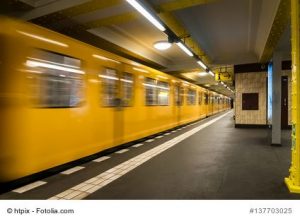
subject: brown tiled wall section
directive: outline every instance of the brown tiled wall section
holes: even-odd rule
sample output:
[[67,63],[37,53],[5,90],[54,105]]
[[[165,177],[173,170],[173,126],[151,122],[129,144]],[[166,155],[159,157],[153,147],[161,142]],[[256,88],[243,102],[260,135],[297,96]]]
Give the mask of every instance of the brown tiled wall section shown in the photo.
[[[235,113],[235,118],[236,124],[247,124],[266,125],[266,82],[267,72],[259,72],[257,73],[242,73],[236,74],[235,79],[236,94]],[[242,110],[242,93],[259,93],[259,110]]]

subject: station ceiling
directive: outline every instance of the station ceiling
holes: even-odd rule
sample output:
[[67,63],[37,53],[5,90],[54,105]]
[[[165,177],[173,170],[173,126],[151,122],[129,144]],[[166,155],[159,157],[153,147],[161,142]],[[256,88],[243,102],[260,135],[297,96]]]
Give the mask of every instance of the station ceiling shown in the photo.
[[[283,0],[147,0],[139,0],[150,8],[162,22],[176,34],[196,54],[218,75],[221,74],[222,80],[233,89],[233,65],[238,64],[263,62],[270,61],[273,51],[281,51],[284,59],[289,60],[291,51],[289,14],[290,10],[289,1]],[[165,51],[160,51],[154,48],[153,44],[158,41],[167,40],[167,36],[150,23],[125,0],[9,0],[0,2],[0,13],[38,24],[110,51],[185,79],[228,95],[232,94],[210,75],[206,75],[204,70],[197,64],[194,58],[188,56],[178,47],[174,43],[171,48]]]

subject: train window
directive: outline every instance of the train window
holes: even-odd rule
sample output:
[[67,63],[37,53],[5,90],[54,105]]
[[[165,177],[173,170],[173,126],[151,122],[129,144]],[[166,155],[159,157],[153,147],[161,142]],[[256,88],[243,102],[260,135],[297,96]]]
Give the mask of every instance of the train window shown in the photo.
[[190,105],[195,105],[196,103],[196,91],[191,89],[188,89],[187,98],[187,104]]
[[29,85],[29,97],[33,105],[37,107],[44,108],[48,107],[51,108],[59,108],[76,107],[83,103],[84,97],[83,90],[84,84],[83,75],[84,73],[81,69],[81,60],[64,55],[63,55],[47,51],[40,50],[36,50],[33,57],[28,57],[26,63],[28,75],[27,77]]
[[207,105],[209,101],[209,98],[207,93],[205,93],[204,97],[204,101],[205,105]]
[[133,86],[134,82],[133,75],[129,73],[123,73],[123,75],[121,79],[120,78],[122,91],[123,99],[123,106],[132,106],[133,104],[133,96],[134,88]]
[[98,76],[101,78],[102,84],[102,90],[103,102],[103,106],[110,107],[116,106],[118,105],[116,101],[117,101],[118,95],[118,82],[119,80],[117,75],[117,71],[113,69],[104,69],[104,71]]
[[163,105],[167,106],[169,103],[169,84],[166,82],[158,81],[157,86],[158,101],[158,105]]
[[202,97],[203,99],[202,95],[203,97],[202,92],[199,92],[198,95],[198,104],[201,105],[202,103]]
[[156,80],[151,78],[147,78],[149,77],[145,78],[145,85],[144,83],[146,94],[145,92],[146,105],[150,105],[149,106],[153,105],[157,105],[157,89]]

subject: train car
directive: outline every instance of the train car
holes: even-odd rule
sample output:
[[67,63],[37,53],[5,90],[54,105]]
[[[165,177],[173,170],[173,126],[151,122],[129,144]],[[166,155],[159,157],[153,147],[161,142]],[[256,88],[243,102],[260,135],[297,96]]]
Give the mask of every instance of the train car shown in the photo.
[[0,21],[0,98],[1,102],[0,115],[1,122],[0,131],[0,181],[4,183],[35,174],[125,143],[212,115],[229,107],[214,109],[212,98],[215,93],[177,78],[81,42],[60,34],[35,25],[2,17]]

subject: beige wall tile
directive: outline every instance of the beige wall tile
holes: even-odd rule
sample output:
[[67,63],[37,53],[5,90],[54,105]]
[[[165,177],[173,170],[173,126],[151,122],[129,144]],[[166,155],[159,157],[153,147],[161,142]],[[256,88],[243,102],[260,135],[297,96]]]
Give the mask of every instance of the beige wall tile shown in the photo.
[[[235,110],[236,124],[266,124],[266,82],[267,72],[258,72],[256,73],[242,73],[236,74],[235,82],[236,86],[236,101]],[[259,110],[242,110],[242,93],[259,93]]]

